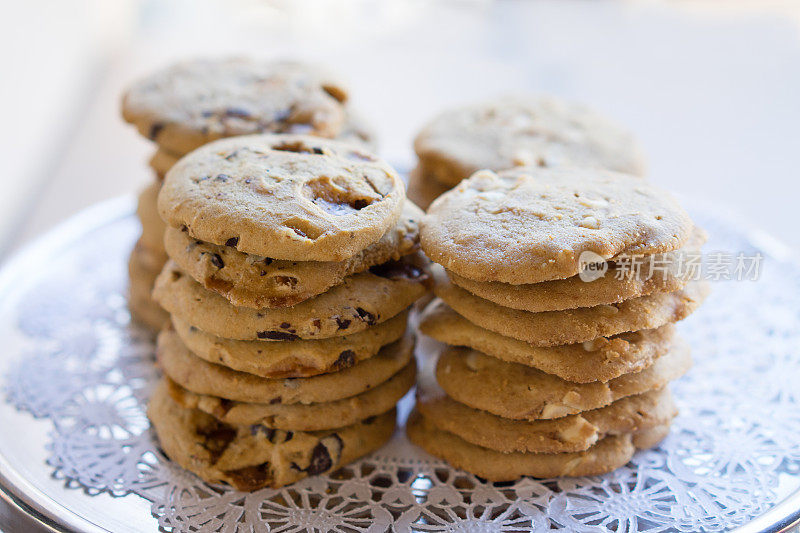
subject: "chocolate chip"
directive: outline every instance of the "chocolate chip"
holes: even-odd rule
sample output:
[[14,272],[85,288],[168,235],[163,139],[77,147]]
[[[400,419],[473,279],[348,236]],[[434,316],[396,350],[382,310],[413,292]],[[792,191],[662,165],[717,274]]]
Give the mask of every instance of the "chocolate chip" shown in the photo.
[[247,119],[245,118],[250,118],[251,114],[247,110],[240,108],[227,108],[225,111],[225,115],[231,117],[242,118]]
[[355,353],[351,350],[348,349],[341,352],[339,356],[332,366],[340,370],[353,366],[355,362]]
[[361,319],[361,320],[365,322],[369,325],[373,325],[377,322],[376,316],[372,313],[360,307],[356,307],[356,311]]
[[271,478],[269,469],[270,465],[268,461],[259,465],[252,466],[224,472],[230,479],[231,483],[237,490],[246,491],[253,491],[270,484]]
[[318,330],[322,328],[322,324],[321,320],[317,318],[312,321],[312,325]]
[[295,334],[286,332],[278,331],[262,331],[255,333],[259,339],[282,340],[295,340],[299,338],[299,336]]
[[218,459],[236,436],[236,430],[232,427],[226,424],[213,420],[208,425],[197,427],[197,434],[203,438],[202,446],[210,453],[212,463]]
[[229,238],[226,242],[225,245],[230,247],[234,247],[238,245],[239,239],[238,237],[231,237],[233,238]]
[[[313,448],[310,461],[308,466],[304,471],[310,475],[316,475],[328,471],[339,460],[343,446],[343,442],[337,434],[333,434],[324,438]],[[300,469],[293,463],[293,467]]]
[[163,129],[165,125],[162,123],[157,123],[159,122],[152,124],[149,132],[148,136],[150,140],[156,140],[156,138]]
[[351,320],[338,317],[335,317],[335,318],[337,325],[338,330],[340,330],[347,329],[351,323]]
[[287,322],[284,322],[280,324],[280,328],[285,329],[289,329],[291,326],[291,324]]
[[265,258],[263,262],[267,265],[270,265],[274,260],[275,259],[269,258]]
[[225,266],[223,261],[220,255],[218,254],[213,254],[210,260],[213,265],[219,269],[223,268]]

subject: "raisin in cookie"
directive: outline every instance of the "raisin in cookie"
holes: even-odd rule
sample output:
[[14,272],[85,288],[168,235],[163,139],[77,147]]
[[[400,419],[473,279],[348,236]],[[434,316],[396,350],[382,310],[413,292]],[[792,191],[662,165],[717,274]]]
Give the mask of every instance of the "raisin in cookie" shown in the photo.
[[409,312],[405,311],[392,318],[351,335],[314,340],[289,340],[280,342],[240,341],[222,338],[208,334],[175,316],[171,317],[173,328],[186,346],[197,356],[211,363],[219,364],[235,370],[269,378],[306,377],[343,370],[378,353],[381,348],[401,338],[405,332]]
[[170,394],[175,401],[184,407],[199,409],[210,414],[224,423],[239,425],[259,424],[267,428],[297,431],[315,431],[345,426],[390,411],[414,384],[416,366],[413,358],[406,366],[388,380],[360,394],[346,398],[329,402],[305,404],[280,404],[237,402],[213,396],[196,394],[185,389],[168,379]]
[[157,357],[164,374],[184,388],[195,393],[244,402],[284,404],[329,402],[357,395],[386,381],[406,366],[412,357],[414,342],[410,335],[383,348],[378,354],[351,367],[338,372],[303,378],[270,379],[232,370],[223,366],[209,363],[191,353],[172,330],[166,329],[159,334],[157,345]]
[[456,274],[477,281],[496,281],[514,284],[535,283],[577,275],[581,267],[581,254],[590,251],[606,260],[622,254],[650,254],[668,252],[685,246],[694,225],[687,214],[665,191],[628,175],[595,169],[522,167],[501,172],[480,171],[440,197],[431,205],[421,224],[421,246],[430,259]]
[[290,135],[255,135],[220,140],[201,147],[178,161],[167,174],[158,199],[159,213],[169,226],[185,229],[193,238],[214,244],[231,246],[242,252],[270,258],[303,261],[344,261],[379,240],[397,221],[401,214],[405,195],[404,185],[397,173],[384,161],[362,149],[346,143],[306,136]]
[[202,242],[191,237],[188,232],[173,228],[168,228],[164,240],[168,255],[176,262],[181,269],[208,289],[225,296],[233,305],[257,308],[292,306],[324,292],[334,286],[343,282],[346,277],[417,251],[419,238],[418,224],[423,214],[413,203],[405,201],[403,214],[394,226],[377,241],[344,261],[293,261],[272,259],[240,252],[233,247]]
[[482,328],[541,347],[579,343],[626,332],[657,328],[683,319],[696,310],[705,299],[710,289],[708,283],[703,281],[693,281],[683,288],[671,293],[657,293],[612,304],[583,308],[533,313],[510,308],[479,298],[449,282],[437,283],[434,293],[466,319]]
[[557,167],[567,165],[598,167],[638,175],[644,175],[645,167],[643,153],[631,133],[609,119],[581,105],[550,97],[528,97],[476,104],[446,111],[428,123],[415,139],[414,148],[419,158],[423,176],[447,186],[453,186],[476,171],[482,169],[502,170],[518,166]]
[[199,410],[182,407],[171,399],[163,381],[155,391],[148,406],[148,416],[153,426],[161,447],[169,458],[209,483],[224,482],[239,490],[250,491],[265,487],[277,488],[297,481],[305,477],[333,471],[341,466],[377,449],[389,440],[394,431],[396,415],[395,410],[338,429],[312,432],[297,432],[277,430],[258,425],[233,425],[222,423],[212,416]]
[[413,269],[409,275],[414,277],[388,276],[383,270],[376,273],[368,271],[346,278],[343,283],[318,296],[291,307],[270,309],[256,309],[234,306],[225,298],[204,288],[169,261],[156,281],[153,296],[165,309],[183,321],[213,335],[227,339],[277,341],[301,339],[318,339],[355,334],[391,318],[403,311],[428,291],[429,278],[423,269]]
[[123,118],[137,127],[140,133],[172,153],[183,154],[216,139],[247,134],[293,132],[332,138],[341,132],[345,123],[347,92],[343,85],[317,67],[289,61],[262,61],[243,58],[223,58],[184,61],[165,68],[135,83],[124,95],[122,105]]
[[419,327],[421,332],[439,341],[454,346],[465,346],[509,362],[522,364],[559,377],[564,380],[579,383],[587,383],[597,381],[605,382],[623,375],[641,371],[653,364],[656,359],[668,352],[672,344],[675,328],[670,323],[659,328],[625,333],[609,337],[601,337],[581,343],[546,347],[541,347],[487,330],[476,325],[461,316],[440,300],[436,300],[426,308],[419,321]]
[[606,406],[622,398],[662,388],[669,382],[682,376],[690,367],[692,363],[687,344],[677,338],[671,350],[656,360],[650,367],[637,373],[627,374],[606,382],[572,383],[530,367],[514,363],[509,363],[467,348],[446,348],[441,354],[436,367],[437,382],[452,399],[476,409],[480,409],[505,418],[524,420],[554,419]]
[[499,452],[470,443],[449,432],[439,429],[416,411],[410,415],[406,433],[412,442],[431,454],[441,458],[457,468],[467,471],[493,482],[514,480],[524,476],[543,478],[598,475],[612,471],[624,465],[631,459],[637,448],[647,448],[657,445],[666,434],[667,426],[645,431],[635,436],[631,434],[607,436],[585,451],[564,453]]

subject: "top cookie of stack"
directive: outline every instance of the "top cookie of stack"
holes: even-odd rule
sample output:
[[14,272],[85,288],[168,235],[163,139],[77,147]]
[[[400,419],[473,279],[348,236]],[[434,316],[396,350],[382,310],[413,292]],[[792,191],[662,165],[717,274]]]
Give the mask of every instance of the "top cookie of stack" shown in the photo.
[[164,242],[165,225],[157,213],[156,198],[165,174],[182,156],[205,143],[224,137],[265,132],[297,132],[333,138],[363,146],[372,144],[372,135],[347,106],[349,98],[344,85],[316,66],[284,61],[260,61],[243,58],[224,58],[187,61],[175,64],[144,78],[132,86],[123,96],[122,111],[123,118],[136,126],[142,135],[155,142],[159,148],[149,161],[157,179],[139,196],[138,214],[144,231],[130,258],[130,309],[136,318],[157,329],[167,320],[166,313],[151,299],[152,283],[166,261]]
[[[699,251],[705,237],[681,207],[664,192],[636,177],[598,169],[522,167],[501,172],[480,171],[435,201],[422,222],[421,245],[428,256],[445,268],[434,289],[438,298],[423,312],[420,331],[450,345],[440,356],[435,372],[438,385],[419,388],[418,411],[409,421],[409,436],[420,446],[462,468],[494,481],[525,476],[592,475],[615,469],[628,461],[635,449],[654,445],[666,434],[675,411],[665,384],[683,374],[692,363],[685,344],[674,335],[673,323],[688,316],[704,299],[708,287],[692,279],[692,271],[681,268],[682,254]],[[600,268],[596,276],[581,276],[587,257]]]
[[395,422],[394,405],[414,383],[413,339],[405,332],[409,307],[428,290],[428,279],[418,248],[419,209],[406,199],[402,182],[396,172],[378,157],[352,144],[302,135],[264,134],[218,140],[202,146],[177,162],[168,172],[158,198],[159,213],[168,226],[165,242],[170,260],[156,281],[154,297],[170,314],[172,324],[159,334],[157,356],[166,378],[151,399],[149,415],[165,452],[180,464],[210,482],[225,481],[242,490],[288,484],[308,475],[329,471],[382,445],[392,434]]
[[535,97],[516,97],[470,105],[449,110],[438,115],[425,126],[415,139],[414,147],[420,162],[409,178],[408,196],[424,209],[437,197],[480,169],[501,170],[522,166],[536,166],[552,168],[568,165],[603,168],[642,176],[645,171],[644,155],[633,135],[615,122],[582,105],[550,96]]

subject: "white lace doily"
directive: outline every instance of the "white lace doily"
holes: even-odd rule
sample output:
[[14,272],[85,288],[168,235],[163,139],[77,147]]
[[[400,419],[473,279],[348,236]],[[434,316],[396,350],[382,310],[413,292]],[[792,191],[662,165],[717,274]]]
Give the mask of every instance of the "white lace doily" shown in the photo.
[[[0,453],[13,468],[23,462],[32,485],[58,495],[54,506],[71,496],[71,511],[84,515],[122,510],[142,520],[133,529],[156,517],[159,526],[172,531],[386,531],[392,523],[395,531],[544,531],[550,529],[632,531],[720,531],[744,524],[770,509],[800,486],[800,267],[765,251],[760,281],[716,282],[708,302],[679,328],[694,348],[695,367],[672,387],[681,412],[668,439],[657,449],[638,453],[630,464],[611,474],[599,477],[492,484],[454,470],[411,446],[400,431],[386,448],[330,476],[313,477],[286,488],[241,494],[221,486],[209,486],[166,460],[153,441],[143,407],[155,375],[152,339],[146,331],[130,325],[125,301],[127,256],[139,228],[134,218],[127,212],[92,222],[91,226],[29,252],[0,278],[0,320],[4,341],[2,377],[6,401],[0,412],[20,428],[31,423],[31,429],[0,433]],[[722,219],[694,211],[695,220],[711,234],[706,251],[756,252],[756,246]],[[48,427],[46,450],[37,457],[43,427]],[[37,469],[47,471],[51,481],[35,479]],[[401,411],[404,416],[410,407],[405,399]],[[141,503],[148,502],[152,518]]]

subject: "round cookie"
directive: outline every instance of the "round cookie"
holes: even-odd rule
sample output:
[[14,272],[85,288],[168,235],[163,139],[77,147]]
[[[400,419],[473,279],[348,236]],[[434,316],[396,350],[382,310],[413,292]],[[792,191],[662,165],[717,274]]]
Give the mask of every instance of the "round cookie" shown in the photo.
[[416,406],[419,412],[437,428],[451,433],[473,444],[505,453],[519,452],[550,453],[576,452],[586,450],[606,435],[616,435],[640,432],[669,424],[678,413],[669,392],[666,388],[621,399],[605,407],[551,420],[526,421],[506,419],[484,411],[473,409],[454,400],[443,393],[438,387],[421,393],[418,386]]
[[671,350],[641,372],[624,375],[606,382],[572,383],[530,367],[506,362],[470,349],[448,347],[440,355],[436,368],[437,381],[444,391],[455,400],[472,408],[487,411],[501,417],[518,420],[554,419],[606,406],[622,398],[662,388],[669,382],[683,375],[692,365],[688,344],[677,338]]
[[605,382],[623,375],[638,372],[648,367],[659,357],[668,352],[672,344],[675,328],[670,324],[654,329],[623,333],[612,337],[601,337],[581,343],[546,347],[540,347],[479,327],[461,316],[439,299],[426,308],[419,321],[419,328],[421,332],[443,343],[454,346],[465,346],[508,362],[517,363],[536,368],[570,382],[583,383],[598,381]]
[[231,246],[242,252],[275,259],[311,261],[344,261],[377,241],[394,225],[401,214],[405,193],[403,182],[395,171],[384,161],[352,144],[300,135],[253,135],[220,140],[201,147],[178,161],[169,171],[159,194],[158,205],[160,216],[172,227],[183,228],[195,239],[215,244]]
[[593,307],[534,313],[504,307],[484,299],[479,298],[447,281],[440,283],[438,278],[434,293],[462,316],[482,328],[541,347],[580,343],[602,337],[607,337],[626,332],[658,328],[664,325],[682,320],[696,310],[709,293],[709,284],[703,281],[693,281],[682,289],[669,293],[657,293],[612,304],[600,305]]
[[415,268],[410,270],[398,265],[399,276],[390,270],[362,273],[346,278],[343,283],[320,295],[292,307],[260,310],[244,307],[235,307],[223,297],[204,288],[169,261],[156,281],[153,296],[166,310],[181,320],[210,334],[228,339],[247,340],[282,341],[300,339],[319,339],[358,333],[399,314],[427,292],[429,277],[423,270]]
[[407,197],[424,210],[427,210],[431,203],[437,198],[449,190],[451,188],[441,184],[432,178],[423,175],[419,165],[409,173],[406,193]]
[[411,360],[414,343],[411,335],[383,348],[378,354],[352,367],[333,373],[303,378],[268,379],[209,363],[191,353],[180,340],[175,332],[167,328],[159,334],[157,345],[157,359],[165,375],[182,387],[197,394],[206,395],[242,402],[273,404],[285,404],[330,402],[357,395],[386,381],[402,369]]
[[341,466],[375,450],[389,440],[395,429],[396,412],[393,410],[382,415],[334,430],[311,432],[291,432],[270,429],[259,425],[234,426],[222,423],[202,411],[183,408],[171,399],[162,380],[148,404],[148,415],[163,450],[169,458],[209,483],[226,482],[238,490],[250,491],[265,487],[277,488],[297,481],[305,477],[333,471]]
[[154,172],[159,182],[163,180],[167,173],[183,155],[171,153],[163,148],[158,148],[148,161],[148,164]]
[[[631,459],[637,448],[634,444],[634,437],[630,434],[605,437],[589,449],[581,452],[547,454],[519,452],[505,453],[474,445],[448,432],[439,429],[415,411],[410,415],[407,427],[407,435],[412,442],[427,452],[444,460],[456,467],[492,482],[511,481],[526,476],[545,478],[572,476],[576,477],[598,475],[612,471],[624,465]],[[665,435],[664,428],[658,428],[654,431],[658,436],[645,435],[636,443],[656,445],[658,438]]]
[[593,251],[592,260],[612,258],[621,254],[653,254],[677,250],[688,241],[693,225],[688,215],[665,191],[632,176],[596,169],[578,168],[548,169],[536,167],[522,167],[501,172],[479,171],[437,199],[430,207],[421,224],[421,245],[427,256],[450,271],[475,281],[496,281],[514,284],[535,283],[577,275],[581,268],[581,254]]
[[153,182],[142,190],[138,198],[137,208],[136,212],[142,226],[142,234],[139,240],[147,247],[163,256],[166,254],[164,242],[164,236],[167,226],[159,216],[157,208],[157,199],[160,188],[160,182]]
[[216,139],[247,134],[293,132],[332,138],[340,133],[345,122],[345,105],[348,93],[341,84],[316,67],[295,62],[279,61],[261,61],[242,58],[186,60],[161,70],[141,80],[129,88],[122,100],[122,115],[126,121],[135,125],[141,134],[172,153],[184,154]]
[[292,340],[279,342],[239,341],[212,336],[172,315],[173,328],[186,346],[192,353],[209,362],[222,365],[235,370],[267,378],[308,377],[343,370],[377,354],[381,348],[401,338],[406,330],[408,311],[404,311],[394,317],[352,335],[314,340]]
[[385,382],[358,395],[330,402],[307,404],[274,404],[233,402],[213,396],[195,394],[168,380],[170,394],[177,403],[187,408],[196,408],[210,414],[224,423],[239,425],[259,424],[267,428],[297,431],[313,431],[329,429],[357,423],[362,420],[390,411],[415,383],[416,367],[413,358],[404,368]]
[[403,214],[394,226],[377,241],[346,260],[335,262],[277,260],[243,253],[230,246],[222,246],[203,242],[192,238],[187,232],[168,227],[164,240],[167,252],[180,268],[205,287],[226,297],[233,305],[257,308],[291,306],[318,295],[343,282],[346,277],[415,252],[418,248],[418,223],[424,213],[412,203],[406,200],[403,209]]
[[612,264],[604,275],[591,281],[585,281],[578,276],[532,284],[515,285],[499,282],[483,282],[471,280],[449,271],[448,276],[452,282],[476,296],[506,307],[532,312],[555,311],[614,303],[655,293],[672,292],[684,287],[694,276],[691,268],[679,268],[687,253],[699,257],[699,250],[706,238],[705,231],[695,228],[686,246],[673,252],[631,258]]
[[641,149],[631,133],[613,121],[582,105],[551,97],[517,97],[471,105],[445,111],[428,123],[415,139],[414,146],[425,176],[447,186],[453,186],[476,171],[482,169],[501,170],[519,166],[559,167],[567,165],[596,167],[644,176],[645,168],[644,156]]
[[169,323],[169,316],[165,310],[154,301],[151,295],[154,283],[166,258],[161,254],[148,248],[140,240],[136,244],[130,256],[128,264],[129,276],[129,287],[128,306],[133,319],[154,330],[160,330],[164,325]]

